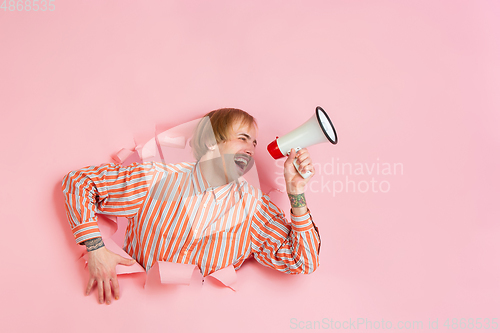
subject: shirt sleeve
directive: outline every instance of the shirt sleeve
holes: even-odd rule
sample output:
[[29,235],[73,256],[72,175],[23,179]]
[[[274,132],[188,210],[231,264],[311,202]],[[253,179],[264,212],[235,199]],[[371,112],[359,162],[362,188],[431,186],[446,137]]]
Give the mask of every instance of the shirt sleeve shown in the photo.
[[62,188],[65,199],[67,217],[77,244],[101,236],[97,223],[97,213],[126,217],[134,216],[141,206],[147,193],[155,172],[154,163],[144,164],[135,163],[125,167],[113,163],[96,166],[91,166],[68,173],[63,179]]
[[264,195],[261,200],[253,217],[251,230],[252,250],[255,259],[262,264],[280,271],[291,274],[311,274],[319,265],[319,258],[320,238],[318,230],[314,224],[309,211],[303,215],[296,216],[291,213],[291,224],[287,221],[282,210],[273,203],[267,195]]

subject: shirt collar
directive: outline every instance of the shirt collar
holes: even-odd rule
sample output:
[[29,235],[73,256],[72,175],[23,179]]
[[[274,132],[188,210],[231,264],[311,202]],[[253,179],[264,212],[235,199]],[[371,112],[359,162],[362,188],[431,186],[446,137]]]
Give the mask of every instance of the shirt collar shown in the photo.
[[223,185],[215,187],[212,187],[206,179],[201,172],[201,168],[198,161],[195,165],[192,175],[192,180],[194,192],[195,195],[201,194],[209,191],[213,193],[214,199],[218,201],[226,198],[228,194],[236,190],[240,190],[246,180],[242,177],[239,178],[237,182],[233,182]]

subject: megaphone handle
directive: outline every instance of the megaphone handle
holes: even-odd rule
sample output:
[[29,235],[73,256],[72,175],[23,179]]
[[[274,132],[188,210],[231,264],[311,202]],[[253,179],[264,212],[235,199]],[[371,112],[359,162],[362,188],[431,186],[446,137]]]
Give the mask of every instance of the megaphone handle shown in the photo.
[[[295,158],[293,162],[293,164],[295,167],[298,173],[305,179],[309,178],[312,174],[312,172],[310,171],[303,172],[299,171],[299,165],[296,158]],[[297,152],[302,148],[298,147],[294,149]],[[290,153],[289,151],[288,153]]]

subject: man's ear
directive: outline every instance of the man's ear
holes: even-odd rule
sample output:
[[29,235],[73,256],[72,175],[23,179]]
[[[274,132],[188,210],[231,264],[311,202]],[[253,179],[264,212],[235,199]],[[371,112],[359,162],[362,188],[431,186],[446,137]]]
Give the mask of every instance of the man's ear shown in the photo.
[[206,144],[207,149],[211,151],[214,151],[215,150],[217,145],[215,144]]

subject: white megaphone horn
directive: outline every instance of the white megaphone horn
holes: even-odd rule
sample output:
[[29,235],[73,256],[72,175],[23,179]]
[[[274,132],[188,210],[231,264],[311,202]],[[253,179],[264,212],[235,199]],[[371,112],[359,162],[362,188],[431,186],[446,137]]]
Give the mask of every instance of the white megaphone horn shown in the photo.
[[[337,144],[338,138],[334,127],[330,119],[327,114],[319,105],[316,109],[315,114],[306,122],[292,131],[283,136],[278,138],[269,144],[267,148],[268,151],[274,159],[278,159],[287,156],[293,147],[297,151],[303,148],[324,142],[329,142],[333,144]],[[309,171],[303,173],[298,170],[298,163],[294,160],[295,167],[303,178],[307,178],[313,173]]]

